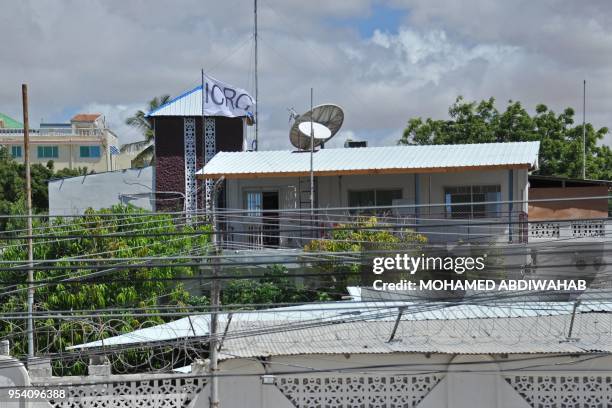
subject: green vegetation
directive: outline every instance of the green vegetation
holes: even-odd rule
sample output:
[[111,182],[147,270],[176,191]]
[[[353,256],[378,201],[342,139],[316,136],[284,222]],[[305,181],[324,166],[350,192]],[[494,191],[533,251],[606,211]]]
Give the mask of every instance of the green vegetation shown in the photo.
[[[108,258],[179,257],[162,261],[167,264],[191,262],[189,255],[193,253],[205,253],[209,241],[208,226],[193,227],[178,224],[170,215],[148,215],[144,211],[130,207],[116,206],[107,210],[88,211],[84,217],[54,220],[51,225],[35,222],[35,234],[55,235],[55,238],[40,238],[35,241],[34,258],[38,265],[52,265],[58,269],[35,270],[35,280],[43,283],[36,289],[35,312],[49,312],[48,318],[36,320],[36,349],[40,353],[53,353],[64,352],[66,347],[131,331],[145,326],[164,322],[160,317],[139,317],[127,311],[116,311],[116,318],[103,317],[92,319],[65,319],[49,317],[61,311],[95,311],[112,308],[139,308],[144,312],[155,313],[161,305],[185,306],[189,299],[189,293],[177,278],[192,276],[198,269],[190,266],[151,266],[141,260],[109,261]],[[4,261],[15,261],[4,265],[0,275],[2,297],[0,313],[22,313],[26,311],[26,274],[21,261],[27,260],[27,247],[24,240],[6,240],[0,258]],[[22,355],[27,351],[24,319],[0,320],[0,337],[10,339],[14,355]],[[55,365],[56,371],[65,374],[82,374],[85,366],[83,361],[76,360],[69,364]],[[122,371],[124,360],[135,366],[148,359],[146,354],[132,352],[116,362],[116,368]],[[87,268],[92,262],[78,261],[78,257],[96,260],[95,264],[109,266],[96,269]],[[150,236],[134,236],[124,235],[136,232],[155,234]],[[202,234],[168,235],[177,232],[202,232]],[[95,238],[91,235],[117,234],[113,237]],[[83,282],[75,284],[64,281],[69,277]],[[61,269],[67,265],[79,267],[71,270]],[[46,264],[41,260],[61,260]],[[117,269],[117,264],[130,267]],[[119,215],[103,216],[110,213]]]
[[[366,251],[373,253],[379,252],[383,257],[385,252],[408,254],[420,254],[422,246],[427,243],[427,238],[409,229],[389,229],[385,223],[380,221],[375,217],[365,217],[350,223],[336,225],[324,238],[312,241],[305,246],[305,250],[309,252],[351,252],[357,255],[354,263],[344,260],[339,260],[335,257],[330,257],[330,262],[323,263],[315,268],[317,272],[330,275],[326,278],[322,278],[322,287],[331,289],[332,293],[344,293],[348,285],[369,285],[374,277],[372,273],[372,260],[360,257]],[[371,257],[375,255],[367,255]]]
[[[450,119],[445,120],[416,118],[410,119],[399,143],[420,145],[530,141],[541,141],[539,161],[540,167],[539,174],[575,178],[582,178],[583,127],[581,123],[575,124],[573,108],[567,108],[560,114],[555,113],[542,104],[536,105],[535,115],[530,115],[519,102],[509,101],[505,111],[501,112],[497,109],[493,98],[479,102],[468,102],[459,97],[449,109]],[[608,128],[595,129],[592,124],[586,123],[586,178],[612,180],[612,152],[610,147],[597,145],[608,132]]]
[[[17,209],[24,207],[25,199],[25,166],[19,163],[12,158],[5,147],[0,147],[0,214],[10,214],[15,213]],[[58,171],[54,171],[54,166],[53,161],[49,161],[46,166],[39,164],[35,164],[31,165],[32,188],[32,199],[33,211],[36,213],[44,213],[48,211],[48,189],[47,184],[49,179],[82,175],[87,173],[87,168],[67,169],[62,169]],[[0,230],[4,230],[6,226],[5,220],[0,220]]]
[[304,285],[298,285],[295,279],[290,276],[286,267],[279,265],[272,265],[264,272],[265,277],[260,279],[239,279],[231,280],[223,287],[222,296],[222,304],[259,304],[282,303],[293,303],[317,301],[330,300],[332,296],[324,290],[315,290],[306,288]]

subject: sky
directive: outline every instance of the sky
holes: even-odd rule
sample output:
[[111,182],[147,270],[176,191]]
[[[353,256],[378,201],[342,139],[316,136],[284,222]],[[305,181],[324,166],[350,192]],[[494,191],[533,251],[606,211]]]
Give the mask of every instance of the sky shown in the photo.
[[[259,0],[259,136],[261,149],[289,149],[289,108],[303,113],[310,106],[310,88],[314,88],[315,104],[330,102],[344,107],[345,124],[330,146],[341,146],[346,138],[365,140],[371,145],[395,145],[410,117],[448,118],[448,108],[459,94],[470,101],[494,97],[502,110],[509,100],[520,101],[531,113],[540,102],[558,112],[568,106],[575,107],[578,121],[582,119],[582,80],[587,80],[587,119],[597,127],[612,126],[612,22],[612,2],[594,0],[589,2],[548,0],[535,1],[450,0],[362,0],[340,1],[318,0]],[[101,112],[122,143],[138,140],[143,136],[124,124],[125,119],[156,95],[177,95],[200,84],[200,68],[220,80],[254,92],[253,0],[3,0],[0,20],[0,112],[21,119],[21,83],[28,83],[31,127],[46,122],[67,121],[75,112]],[[608,135],[605,142],[612,145],[612,136]]]

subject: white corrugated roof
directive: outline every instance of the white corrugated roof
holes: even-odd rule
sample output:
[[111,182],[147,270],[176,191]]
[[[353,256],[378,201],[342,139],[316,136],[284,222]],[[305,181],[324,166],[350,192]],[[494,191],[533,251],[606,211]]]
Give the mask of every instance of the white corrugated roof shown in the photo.
[[[365,171],[375,175],[377,171],[394,172],[407,172],[425,170],[434,172],[445,168],[498,167],[524,166],[537,169],[539,145],[537,142],[526,142],[443,145],[398,146],[356,148],[322,149],[314,154],[313,166],[315,174],[324,175],[348,173],[358,171]],[[310,152],[282,151],[257,151],[255,152],[220,152],[202,169],[197,173],[217,177],[223,175],[229,178],[253,175],[279,176],[308,174],[310,170]]]
[[[264,325],[270,330],[281,331],[297,326],[310,327],[322,324],[336,324],[349,321],[363,320],[394,321],[397,316],[398,306],[406,307],[402,321],[445,321],[461,319],[478,319],[489,318],[494,319],[556,315],[566,315],[572,312],[574,302],[526,302],[498,303],[486,305],[461,304],[442,302],[371,301],[367,302],[339,301],[253,311],[244,311],[234,312],[228,329],[229,336],[239,328],[257,328]],[[96,341],[70,347],[67,349],[76,349],[98,347],[111,347],[147,343],[156,343],[173,340],[208,336],[210,320],[208,313],[183,318],[167,323]],[[583,301],[580,307],[580,312],[612,312],[612,302],[592,301]],[[228,313],[220,313],[219,323],[222,328],[228,323]]]
[[170,116],[202,116],[202,87],[200,85],[188,91],[187,91],[163,105],[151,111],[146,115],[147,117]]
[[612,315],[608,313],[581,313],[576,316],[571,340],[567,340],[571,318],[570,314],[551,316],[528,317],[413,321],[403,321],[399,324],[393,341],[389,342],[394,325],[393,321],[378,321],[352,322],[285,331],[267,332],[257,335],[256,341],[251,337],[229,337],[224,340],[221,355],[222,359],[276,356],[321,354],[420,353],[470,354],[574,353],[579,354],[595,352],[612,352],[612,338],[610,334]]

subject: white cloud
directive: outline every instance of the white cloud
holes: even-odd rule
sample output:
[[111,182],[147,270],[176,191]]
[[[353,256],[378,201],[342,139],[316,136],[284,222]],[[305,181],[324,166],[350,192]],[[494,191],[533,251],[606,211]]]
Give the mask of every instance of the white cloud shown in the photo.
[[[521,101],[530,109],[543,102],[558,111],[569,105],[580,108],[582,78],[589,80],[589,117],[598,127],[611,123],[612,87],[612,3],[594,1],[580,7],[570,2],[523,2],[388,0],[394,7],[406,8],[407,14],[399,27],[379,27],[369,39],[361,38],[356,27],[334,24],[334,20],[368,16],[377,0],[361,0],[352,2],[261,0],[260,5],[260,139],[262,148],[288,148],[287,107],[295,107],[299,113],[308,109],[310,88],[315,88],[315,103],[334,102],[344,106],[346,117],[343,132],[377,145],[395,142],[409,117],[446,117],[448,107],[459,93],[469,99],[496,97],[501,104],[510,99]],[[7,2],[0,17],[0,34],[4,40],[0,70],[0,111],[20,117],[20,83],[30,84],[31,118],[58,118],[67,112],[96,110],[104,113],[124,143],[140,137],[123,123],[126,117],[156,95],[167,93],[175,95],[197,84],[201,66],[225,81],[253,91],[252,11],[250,2],[185,0],[170,3],[160,0],[91,0],[58,2],[28,0]]]
[[119,143],[123,144],[143,140],[144,138],[141,132],[125,124],[126,119],[134,114],[138,110],[144,107],[135,104],[131,105],[115,105],[95,103],[90,103],[80,108],[78,111],[88,113],[99,113],[103,114],[105,118],[106,126],[119,136]]

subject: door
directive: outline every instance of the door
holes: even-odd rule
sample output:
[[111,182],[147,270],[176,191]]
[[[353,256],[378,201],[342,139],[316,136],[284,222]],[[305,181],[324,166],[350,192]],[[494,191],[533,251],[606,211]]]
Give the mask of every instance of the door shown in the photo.
[[262,192],[263,227],[263,245],[266,247],[279,247],[279,193],[276,191],[269,191],[267,192]]

